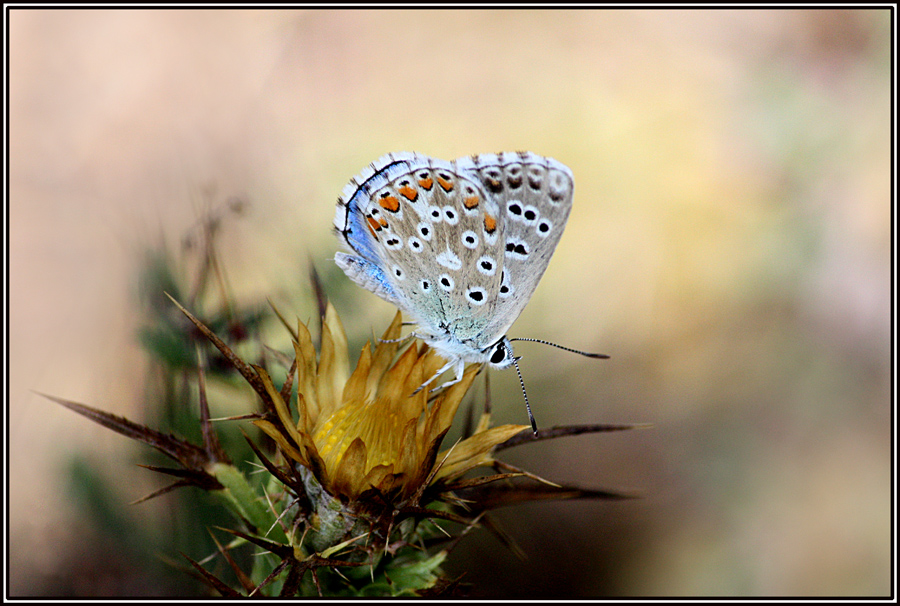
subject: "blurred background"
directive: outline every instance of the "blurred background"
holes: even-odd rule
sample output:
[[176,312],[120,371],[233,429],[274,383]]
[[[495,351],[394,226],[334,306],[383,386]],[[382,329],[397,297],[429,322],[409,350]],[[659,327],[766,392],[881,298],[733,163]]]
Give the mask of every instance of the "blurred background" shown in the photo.
[[[39,396],[40,391],[171,430],[152,404],[160,379],[138,337],[147,320],[147,257],[167,250],[173,265],[197,266],[196,251],[185,246],[205,218],[221,213],[216,252],[230,294],[239,305],[263,305],[269,297],[288,318],[314,316],[307,266],[312,260],[347,327],[352,351],[390,322],[394,308],[348,281],[330,260],[339,243],[330,232],[335,200],[348,179],[384,153],[409,149],[448,160],[478,152],[529,150],[567,163],[575,173],[575,202],[566,232],[534,297],[510,333],[612,355],[600,362],[527,342],[516,346],[538,424],[652,422],[650,429],[573,437],[506,450],[500,458],[558,482],[639,492],[638,501],[535,503],[500,510],[495,517],[528,556],[522,562],[486,530],[472,532],[452,554],[446,570],[473,584],[471,595],[486,597],[718,596],[886,596],[891,590],[891,30],[889,10],[717,11],[267,11],[9,11],[9,316],[9,596],[203,596],[205,588],[168,564],[181,550],[199,561],[214,549],[192,542],[172,547],[179,492],[131,507],[127,504],[168,483],[134,464],[153,462],[150,451]],[[495,423],[527,423],[515,372],[491,373]],[[250,411],[253,398],[224,388],[211,396],[214,417]]]

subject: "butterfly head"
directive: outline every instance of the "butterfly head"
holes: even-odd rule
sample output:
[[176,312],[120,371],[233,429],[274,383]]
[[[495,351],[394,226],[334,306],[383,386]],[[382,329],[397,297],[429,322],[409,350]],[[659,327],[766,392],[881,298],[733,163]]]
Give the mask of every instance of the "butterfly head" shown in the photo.
[[500,369],[504,369],[514,364],[517,359],[514,355],[510,340],[505,336],[493,344],[481,351],[487,356],[487,361],[493,368]]

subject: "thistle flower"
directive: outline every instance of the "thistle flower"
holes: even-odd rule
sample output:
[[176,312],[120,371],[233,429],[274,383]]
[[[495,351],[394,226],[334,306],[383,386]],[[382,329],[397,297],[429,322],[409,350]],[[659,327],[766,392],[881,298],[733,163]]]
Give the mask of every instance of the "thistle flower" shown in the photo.
[[[399,312],[376,345],[367,342],[351,372],[345,331],[333,307],[321,298],[320,346],[317,353],[309,328],[300,322],[292,333],[293,359],[285,357],[286,379],[279,389],[266,367],[246,363],[208,327],[176,301],[176,305],[258,394],[262,411],[233,418],[250,420],[272,443],[246,439],[267,473],[250,476],[235,465],[222,447],[209,414],[203,356],[197,370],[202,446],[95,409],[59,398],[50,398],[120,433],[151,445],[179,463],[179,468],[148,467],[177,478],[174,483],[140,500],[156,497],[180,486],[194,486],[218,495],[239,521],[237,528],[220,528],[234,537],[226,546],[215,540],[224,561],[233,569],[239,588],[214,575],[195,560],[184,555],[196,571],[223,596],[260,595],[438,595],[456,590],[458,581],[441,578],[441,564],[457,540],[478,524],[495,530],[485,513],[499,506],[535,499],[626,498],[622,493],[557,485],[497,460],[496,452],[513,445],[580,433],[626,429],[633,425],[601,425],[548,428],[536,439],[527,425],[492,425],[487,407],[474,430],[453,444],[443,443],[460,405],[481,367],[469,365],[460,381],[431,394],[420,387],[445,361],[426,345],[413,342],[401,348],[401,317]],[[248,544],[261,548],[248,572],[238,563],[237,550]],[[444,523],[459,524],[457,532],[445,534]],[[484,476],[464,477],[477,468],[488,471]]]
[[[401,319],[399,312],[373,351],[369,342],[363,348],[356,368],[348,379],[346,370],[347,350],[343,328],[330,303],[323,324],[321,353],[318,365],[308,329],[300,323],[295,348],[298,379],[297,422],[264,369],[256,368],[276,409],[278,419],[253,421],[276,442],[286,458],[298,466],[307,494],[327,494],[312,505],[319,523],[313,544],[322,549],[346,540],[369,525],[369,545],[379,549],[389,537],[390,528],[409,516],[433,516],[465,521],[437,510],[425,510],[423,504],[452,490],[452,481],[471,469],[492,464],[491,450],[528,427],[521,425],[504,425],[490,429],[486,418],[472,436],[439,453],[439,449],[461,402],[480,367],[471,364],[461,381],[447,388],[429,403],[427,390],[417,388],[445,362],[425,345],[410,344],[392,365],[400,337]],[[324,515],[323,510],[332,512],[339,508],[340,515]]]

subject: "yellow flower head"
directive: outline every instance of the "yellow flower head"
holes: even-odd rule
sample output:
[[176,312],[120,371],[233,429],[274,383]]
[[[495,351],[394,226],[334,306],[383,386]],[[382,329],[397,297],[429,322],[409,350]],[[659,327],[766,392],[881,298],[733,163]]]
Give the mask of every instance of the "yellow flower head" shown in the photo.
[[425,345],[410,344],[394,362],[399,346],[401,319],[399,312],[373,351],[370,342],[363,347],[355,370],[349,375],[346,335],[335,311],[329,303],[322,327],[322,340],[318,363],[308,328],[300,323],[295,348],[298,394],[297,421],[263,369],[257,369],[275,405],[279,421],[261,420],[254,422],[277,442],[285,456],[309,469],[328,494],[359,506],[406,503],[430,486],[456,478],[472,468],[492,463],[491,449],[528,427],[520,425],[506,425],[489,429],[486,416],[473,435],[442,454],[437,450],[451,425],[460,402],[471,385],[480,366],[470,365],[460,381],[445,389],[429,403],[428,390],[418,388],[444,364],[443,359]]

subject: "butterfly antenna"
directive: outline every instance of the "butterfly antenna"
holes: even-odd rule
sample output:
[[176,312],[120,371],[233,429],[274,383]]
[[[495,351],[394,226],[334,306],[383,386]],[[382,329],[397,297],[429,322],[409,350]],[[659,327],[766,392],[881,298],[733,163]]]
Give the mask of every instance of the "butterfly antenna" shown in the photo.
[[534,436],[538,436],[538,432],[535,419],[532,413],[528,400],[527,393],[525,389],[524,381],[517,362],[518,358],[513,357],[513,361],[520,383],[522,389],[526,407],[529,418]]
[[551,346],[570,352],[593,358],[607,359],[611,356],[604,354],[586,352],[566,347],[550,342],[538,339],[528,338],[513,338],[509,341],[526,341],[535,342]]

